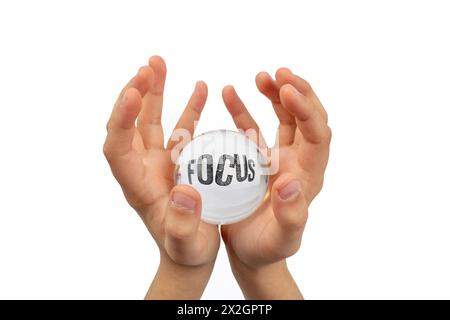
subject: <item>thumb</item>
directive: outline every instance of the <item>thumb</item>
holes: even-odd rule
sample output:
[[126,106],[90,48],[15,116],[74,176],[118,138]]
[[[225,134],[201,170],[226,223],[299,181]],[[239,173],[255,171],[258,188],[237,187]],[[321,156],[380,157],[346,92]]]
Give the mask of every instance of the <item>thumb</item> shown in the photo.
[[204,239],[198,231],[200,222],[201,206],[201,198],[199,193],[192,187],[184,185],[177,185],[171,191],[165,215],[165,236],[164,243],[165,249],[170,258],[179,264],[192,265],[201,264],[201,259],[207,249]]
[[298,251],[301,242],[301,238],[308,216],[308,206],[304,194],[301,189],[301,184],[297,177],[291,174],[282,174],[274,183],[272,187],[271,198],[272,205],[276,221],[274,233],[274,241],[278,243],[278,247],[284,256],[289,256]]

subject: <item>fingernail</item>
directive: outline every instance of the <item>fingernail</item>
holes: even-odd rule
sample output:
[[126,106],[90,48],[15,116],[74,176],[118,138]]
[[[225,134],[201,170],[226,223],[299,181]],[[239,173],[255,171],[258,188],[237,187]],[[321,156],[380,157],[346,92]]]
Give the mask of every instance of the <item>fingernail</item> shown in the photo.
[[189,210],[194,210],[196,205],[196,201],[187,195],[183,193],[179,192],[174,192],[172,195],[172,201],[175,206]]
[[290,182],[282,188],[278,190],[278,194],[281,199],[283,200],[287,200],[297,195],[300,191],[300,183],[298,180],[294,180]]

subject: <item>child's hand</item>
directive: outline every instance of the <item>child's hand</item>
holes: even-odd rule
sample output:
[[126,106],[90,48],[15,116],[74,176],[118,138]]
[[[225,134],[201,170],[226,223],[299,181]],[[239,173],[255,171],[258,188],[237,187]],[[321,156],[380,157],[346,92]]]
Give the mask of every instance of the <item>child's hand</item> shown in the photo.
[[[219,247],[220,239],[217,226],[207,224],[200,221],[201,201],[199,193],[189,186],[174,186],[174,165],[171,160],[171,150],[176,144],[170,141],[165,148],[161,118],[166,67],[162,58],[154,56],[123,89],[115,105],[107,127],[108,133],[104,147],[104,152],[113,173],[120,185],[128,202],[138,213],[157,243],[161,253],[161,265],[147,297],[164,298],[196,298],[200,296],[208,279]],[[207,98],[207,88],[205,83],[198,82],[185,110],[178,122],[176,128],[185,128],[193,135],[194,121],[198,120]],[[172,282],[184,278],[182,286]]]
[[[247,298],[300,298],[301,295],[287,270],[285,259],[298,251],[308,215],[308,206],[322,188],[324,173],[328,160],[331,131],[327,124],[327,115],[319,100],[307,82],[283,67],[276,72],[276,81],[266,73],[257,74],[256,81],[258,89],[270,99],[280,122],[278,135],[279,139],[279,158],[279,172],[269,179],[270,196],[266,198],[258,210],[248,218],[236,224],[222,226],[221,232],[227,248],[233,271]],[[253,129],[260,130],[232,87],[225,87],[223,91],[223,99],[237,127],[244,130]]]

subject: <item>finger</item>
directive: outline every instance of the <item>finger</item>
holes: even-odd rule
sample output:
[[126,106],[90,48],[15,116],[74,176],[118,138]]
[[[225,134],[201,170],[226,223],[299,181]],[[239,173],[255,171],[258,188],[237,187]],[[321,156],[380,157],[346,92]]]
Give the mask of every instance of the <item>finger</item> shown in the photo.
[[295,116],[297,125],[304,139],[313,144],[329,143],[331,136],[331,131],[324,119],[320,115],[318,111],[308,99],[291,85],[287,84],[281,87],[280,92],[280,98],[283,106]]
[[286,109],[282,107],[279,96],[279,87],[277,84],[267,72],[260,72],[256,77],[256,83],[258,90],[268,98],[272,103],[275,112],[279,120],[278,137],[278,141],[279,145],[289,145],[293,143],[295,135],[296,124],[294,118]]
[[136,76],[132,79],[131,86],[137,89],[143,98],[150,88],[150,86],[151,82],[149,80],[151,79],[153,71],[152,70],[149,66],[144,66],[139,69],[139,70]]
[[175,262],[186,265],[196,265],[200,263],[208,252],[209,249],[206,240],[199,231],[201,208],[201,199],[200,195],[196,190],[189,186],[183,185],[177,185],[172,190],[170,196],[170,202],[167,208],[165,219],[165,238],[164,245],[168,254]]
[[118,108],[122,101],[125,93],[129,88],[136,88],[139,92],[141,96],[145,95],[149,87],[148,81],[148,77],[151,70],[148,66],[144,66],[139,69],[137,73],[125,86],[121,91],[115,103],[113,109],[113,113],[116,108]]
[[222,94],[223,100],[237,128],[247,134],[259,147],[264,148],[267,146],[265,141],[256,122],[252,117],[232,86],[227,86],[223,88]]
[[132,148],[132,144],[135,132],[135,121],[141,109],[141,97],[139,91],[135,88],[129,88],[124,93],[121,101],[116,108],[114,108],[109,122],[108,123],[108,132],[105,144],[105,154],[109,157],[121,156],[129,152]]
[[[180,129],[183,129],[188,131],[191,139],[194,133],[196,123],[200,118],[201,113],[205,105],[208,93],[207,85],[204,82],[200,81],[197,83],[189,101],[183,113],[177,123],[171,137],[168,142],[167,147],[168,149],[172,149],[178,142],[177,136],[175,132]],[[178,147],[182,148],[183,144]]]
[[[145,95],[149,88],[149,84],[148,79],[149,75],[152,71],[149,66],[144,66],[139,69],[137,73],[127,84],[121,91],[118,98],[115,103],[113,109],[111,116],[107,124],[107,129],[111,120],[112,115],[114,115],[116,110],[121,104],[124,95],[127,90],[131,88],[135,88],[139,93],[141,97]],[[133,145],[139,150],[143,150],[144,147],[141,135],[135,135]]]
[[328,117],[327,113],[319,99],[309,83],[307,81],[296,75],[290,70],[287,68],[279,68],[276,73],[276,77],[277,83],[280,87],[286,84],[290,84],[293,86],[301,93],[313,102],[313,104],[317,109],[322,117],[324,118],[326,123],[328,121]]
[[[140,94],[136,88],[129,88],[124,92],[121,103],[114,109],[108,124],[108,134],[103,149],[105,156],[109,163],[113,174],[125,190],[130,190],[132,193],[137,192],[134,181],[135,177],[139,177],[143,175],[144,168],[141,161],[132,146],[136,130],[135,125],[135,121],[141,107],[141,98]],[[130,173],[130,168],[134,169]]]
[[276,222],[272,224],[271,234],[273,235],[274,246],[281,256],[287,257],[293,254],[299,249],[302,235],[308,217],[307,204],[306,200],[301,190],[300,181],[293,174],[285,174],[276,179],[272,187],[271,200]]
[[143,107],[139,116],[138,127],[143,139],[146,148],[163,148],[163,143],[164,139],[163,130],[161,124],[161,120],[163,101],[163,97],[166,75],[166,66],[164,60],[158,56],[154,56],[149,59],[149,64],[151,71],[148,77],[149,89],[143,97]]

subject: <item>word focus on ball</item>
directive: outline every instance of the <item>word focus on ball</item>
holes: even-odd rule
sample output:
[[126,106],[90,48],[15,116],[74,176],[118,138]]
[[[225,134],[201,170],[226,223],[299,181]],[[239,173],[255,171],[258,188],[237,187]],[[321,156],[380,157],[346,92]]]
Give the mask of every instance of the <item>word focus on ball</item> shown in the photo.
[[177,184],[184,184],[192,186],[200,193],[202,201],[202,212],[201,217],[203,221],[213,224],[228,224],[237,222],[251,215],[261,203],[266,194],[268,185],[268,178],[264,171],[263,158],[256,144],[242,133],[226,130],[218,130],[201,134],[188,143],[181,152],[178,158],[175,178]]

